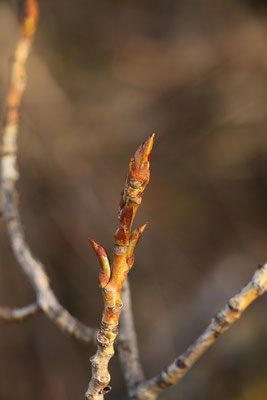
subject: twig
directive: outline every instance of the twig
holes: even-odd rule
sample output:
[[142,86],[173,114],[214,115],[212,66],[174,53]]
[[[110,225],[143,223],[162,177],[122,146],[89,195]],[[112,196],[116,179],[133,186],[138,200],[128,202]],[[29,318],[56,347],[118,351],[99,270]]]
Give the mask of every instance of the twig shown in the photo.
[[130,396],[135,387],[144,380],[144,374],[142,366],[140,362],[137,341],[136,333],[134,323],[131,300],[131,296],[129,278],[127,278],[122,288],[121,296],[122,298],[123,306],[120,319],[120,326],[119,337],[118,350],[121,363],[122,369],[127,386],[129,395]]
[[2,320],[8,322],[21,322],[27,320],[32,317],[36,316],[41,310],[39,305],[37,304],[39,303],[34,303],[21,308],[19,308],[11,309],[7,307],[0,307],[0,320]]
[[267,264],[259,267],[252,279],[238,294],[231,298],[222,310],[212,319],[210,324],[197,340],[192,344],[188,348],[184,353],[177,358],[163,371],[158,375],[147,381],[140,384],[136,389],[133,398],[140,400],[155,400],[160,392],[172,385],[177,384],[180,380],[201,356],[215,341],[219,336],[227,330],[235,321],[239,319],[245,309],[255,300],[267,290]]
[[62,330],[80,340],[87,342],[95,339],[96,330],[86,326],[73,317],[58,301],[50,286],[48,276],[42,263],[33,256],[29,247],[26,242],[19,213],[18,196],[15,188],[16,182],[19,177],[17,166],[17,138],[19,127],[19,113],[21,106],[21,101],[26,85],[26,64],[35,34],[38,22],[39,8],[37,0],[25,0],[25,13],[21,28],[21,35],[14,54],[11,70],[11,79],[7,102],[7,106],[3,131],[3,138],[1,168],[1,185],[3,198],[2,213],[6,221],[12,247],[17,260],[24,272],[28,277],[36,292],[38,305],[45,314]]
[[86,394],[87,399],[103,400],[104,396],[111,388],[109,385],[110,377],[108,370],[109,361],[114,353],[114,342],[118,333],[118,326],[119,318],[123,304],[120,297],[122,286],[134,262],[134,250],[147,224],[144,224],[131,233],[131,229],[134,217],[141,202],[144,190],[149,181],[149,162],[151,155],[154,137],[153,133],[145,143],[141,145],[130,161],[129,170],[119,206],[119,226],[115,234],[115,243],[113,255],[113,263],[111,271],[106,251],[103,248],[91,239],[91,243],[98,257],[101,267],[99,278],[99,283],[103,293],[104,307],[100,329],[97,335],[97,353],[91,358],[92,368],[92,376]]

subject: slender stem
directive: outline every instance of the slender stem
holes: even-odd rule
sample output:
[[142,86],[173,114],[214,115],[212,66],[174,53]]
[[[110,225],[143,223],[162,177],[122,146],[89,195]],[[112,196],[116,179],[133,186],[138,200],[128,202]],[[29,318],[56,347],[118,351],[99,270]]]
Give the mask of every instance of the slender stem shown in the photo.
[[8,322],[21,322],[27,320],[32,317],[36,316],[41,310],[39,305],[37,304],[39,303],[34,303],[21,308],[19,308],[11,309],[7,307],[0,307],[0,320],[2,320]]
[[170,386],[177,384],[186,373],[202,355],[216,340],[219,336],[231,327],[234,322],[240,318],[244,310],[255,300],[267,290],[267,264],[259,267],[250,281],[240,292],[230,299],[223,309],[212,319],[209,325],[206,329],[194,343],[190,345],[186,351],[172,362],[167,368],[158,375],[140,384],[136,389],[133,398],[140,400],[153,400],[157,399],[159,393]]
[[142,366],[140,362],[139,352],[137,342],[137,338],[134,323],[131,298],[129,278],[127,278],[122,288],[122,294],[123,308],[121,313],[120,322],[119,342],[118,349],[120,359],[124,376],[127,386],[129,397],[137,385],[141,383],[144,379],[144,374]]
[[104,304],[104,309],[101,324],[97,336],[97,352],[90,360],[92,364],[92,376],[90,380],[86,394],[86,399],[103,400],[104,396],[111,388],[109,385],[110,379],[110,375],[108,370],[109,362],[114,353],[114,342],[118,334],[118,327],[119,319],[123,304],[121,298],[121,292],[122,286],[134,262],[134,250],[147,224],[144,224],[132,232],[131,229],[134,218],[138,208],[141,203],[144,190],[149,181],[150,174],[149,167],[149,162],[151,155],[154,137],[153,133],[145,143],[140,146],[130,161],[129,170],[126,180],[119,207],[119,226],[115,234],[115,242],[113,254],[113,262],[111,272],[109,265],[106,265],[107,259],[106,251],[99,245],[91,240],[91,243],[97,255],[100,262],[100,271],[99,282],[102,289]]
[[32,255],[31,251],[25,239],[19,211],[18,198],[15,186],[19,176],[17,165],[17,137],[19,130],[19,115],[21,106],[21,102],[26,86],[26,64],[38,24],[39,8],[37,0],[25,0],[25,13],[21,28],[21,34],[15,50],[11,70],[11,80],[7,99],[7,103],[3,133],[3,139],[1,165],[1,186],[3,198],[2,213],[6,221],[9,235],[14,254],[22,269],[29,279],[36,292],[38,305],[47,316],[62,330],[78,339],[88,342],[94,340],[96,332],[95,330],[86,326],[80,322],[61,306],[51,288],[47,274],[42,263]]

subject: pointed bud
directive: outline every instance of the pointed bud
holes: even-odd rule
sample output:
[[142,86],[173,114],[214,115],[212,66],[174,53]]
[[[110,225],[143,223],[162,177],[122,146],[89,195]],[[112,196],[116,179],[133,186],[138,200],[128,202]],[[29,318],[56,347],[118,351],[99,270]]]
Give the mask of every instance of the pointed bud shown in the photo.
[[151,158],[153,145],[155,134],[150,135],[146,142],[145,142],[139,147],[134,156],[130,159],[129,170],[128,178],[131,185],[136,188],[140,188],[143,191],[149,180],[149,161]]
[[93,249],[95,252],[98,258],[100,265],[100,271],[98,279],[100,288],[104,288],[108,283],[110,278],[110,271],[111,271],[107,253],[106,253],[105,249],[93,240],[89,239]]
[[134,252],[137,245],[148,223],[149,222],[146,222],[138,228],[133,231],[130,237],[130,238],[127,255],[127,262],[130,267],[133,265],[134,259]]
[[138,169],[142,168],[150,159],[151,158],[152,150],[155,135],[154,133],[149,136],[149,137],[138,149],[135,154],[134,157],[135,168]]

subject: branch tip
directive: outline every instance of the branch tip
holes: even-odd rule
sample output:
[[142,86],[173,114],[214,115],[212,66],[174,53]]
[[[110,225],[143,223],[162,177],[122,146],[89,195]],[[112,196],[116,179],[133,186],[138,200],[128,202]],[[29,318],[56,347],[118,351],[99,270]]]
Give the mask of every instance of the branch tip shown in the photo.
[[39,17],[39,6],[37,1],[35,0],[26,0],[25,15],[22,24],[22,33],[25,37],[30,38],[32,38],[35,34],[37,28]]
[[144,143],[140,145],[135,154],[133,158],[134,159],[134,163],[135,169],[139,169],[141,168],[150,161],[152,153],[152,149],[154,141],[155,134],[153,132]]

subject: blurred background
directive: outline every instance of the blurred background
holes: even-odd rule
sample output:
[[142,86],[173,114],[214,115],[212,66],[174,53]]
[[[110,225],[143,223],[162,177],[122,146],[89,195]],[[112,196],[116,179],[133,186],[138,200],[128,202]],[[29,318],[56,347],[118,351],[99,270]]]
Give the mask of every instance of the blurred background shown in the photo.
[[[258,264],[267,258],[267,1],[215,0],[192,1],[188,0],[78,0],[74,2],[59,0],[42,0],[40,25],[28,65],[28,84],[23,103],[19,140],[20,192],[21,210],[27,238],[34,252],[46,265],[56,295],[68,310],[88,325],[98,326],[102,310],[101,293],[97,286],[98,264],[86,238],[93,237],[111,253],[119,200],[130,157],[151,132],[157,132],[151,165],[151,179],[134,226],[149,220],[149,225],[137,249],[135,266],[130,275],[134,311],[141,355],[147,378],[158,373],[191,343],[209,323],[210,319],[251,277]],[[76,342],[63,334],[45,317],[41,316],[23,324],[11,325],[0,323],[0,398],[6,400],[83,399],[90,373],[89,357],[95,352],[94,346]],[[245,314],[205,355],[177,386],[164,392],[160,398],[167,400],[266,400],[267,392],[267,298],[261,297]],[[35,297],[33,290],[14,259],[7,236],[5,224],[0,222],[0,304],[16,307],[32,302]],[[22,8],[21,2],[0,0],[0,101],[2,118],[8,85],[10,62],[18,34],[18,21]],[[126,391],[117,355],[111,363],[112,390],[107,399],[126,400]]]

